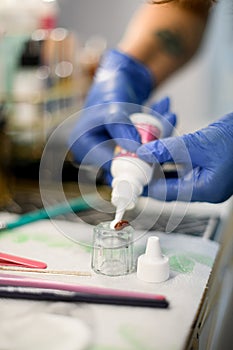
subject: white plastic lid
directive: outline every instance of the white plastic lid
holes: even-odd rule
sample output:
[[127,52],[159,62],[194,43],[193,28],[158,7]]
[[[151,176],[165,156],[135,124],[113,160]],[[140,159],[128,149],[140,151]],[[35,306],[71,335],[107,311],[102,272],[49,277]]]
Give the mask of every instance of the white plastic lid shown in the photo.
[[158,117],[162,118],[161,117],[158,112],[158,116],[156,119],[156,113],[154,112],[155,115],[152,116],[152,115],[145,113],[135,113],[130,115],[130,119],[134,124],[139,123],[143,123],[155,126],[161,131],[161,134],[163,134],[163,126],[161,122]]
[[148,238],[146,250],[145,254],[139,256],[137,264],[137,277],[141,280],[147,282],[156,283],[166,281],[169,277],[169,260],[167,256],[162,255],[158,236],[152,236]]

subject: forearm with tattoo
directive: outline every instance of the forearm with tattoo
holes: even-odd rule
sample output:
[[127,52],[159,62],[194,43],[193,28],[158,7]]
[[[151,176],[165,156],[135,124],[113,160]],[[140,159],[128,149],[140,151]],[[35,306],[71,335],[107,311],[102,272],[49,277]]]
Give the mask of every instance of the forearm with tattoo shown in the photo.
[[[213,0],[171,0],[165,4],[144,4],[135,15],[132,19],[124,36],[119,45],[119,49],[137,59],[149,67],[152,73],[155,77],[155,81],[157,86],[174,72],[185,64],[194,54],[199,46],[206,26],[207,18],[187,8],[188,4],[196,3],[206,1],[210,3]],[[162,1],[158,0],[159,3]]]

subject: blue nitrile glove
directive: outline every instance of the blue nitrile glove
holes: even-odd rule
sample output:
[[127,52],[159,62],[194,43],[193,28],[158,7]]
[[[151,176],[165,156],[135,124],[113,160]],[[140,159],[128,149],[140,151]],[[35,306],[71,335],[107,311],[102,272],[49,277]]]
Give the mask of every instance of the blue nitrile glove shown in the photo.
[[[113,156],[113,150],[117,144],[130,151],[135,152],[140,142],[140,137],[137,131],[129,119],[129,115],[136,112],[141,112],[142,105],[148,98],[155,84],[154,79],[148,68],[139,62],[117,50],[111,50],[104,56],[96,75],[92,86],[87,97],[84,109],[81,113],[70,139],[70,147],[75,159],[78,163],[91,164],[101,166],[106,170],[109,170],[111,160]],[[171,124],[167,123],[167,132],[169,135],[172,129],[171,125],[175,124],[175,115],[169,112],[169,99],[167,98],[162,101],[152,106],[152,109],[162,114]]]
[[183,169],[178,178],[162,179],[152,180],[149,189],[148,195],[157,199],[164,199],[168,201],[179,199],[178,200],[204,201],[215,203],[221,202],[228,199],[233,193],[233,113],[230,113],[207,127],[196,132],[178,137],[171,137],[148,143],[138,148],[137,152],[138,156],[146,161],[154,163],[164,163],[173,161],[177,164],[183,164]]

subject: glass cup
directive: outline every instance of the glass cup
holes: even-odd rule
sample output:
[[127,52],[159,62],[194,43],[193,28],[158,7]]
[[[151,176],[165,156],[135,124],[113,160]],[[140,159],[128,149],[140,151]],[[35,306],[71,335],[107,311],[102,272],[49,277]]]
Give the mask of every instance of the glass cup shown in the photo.
[[134,270],[133,242],[134,229],[130,226],[126,226],[120,230],[111,229],[110,226],[111,222],[104,222],[97,225],[94,229],[93,243],[92,260],[92,269],[97,273],[110,276],[118,276],[128,274]]

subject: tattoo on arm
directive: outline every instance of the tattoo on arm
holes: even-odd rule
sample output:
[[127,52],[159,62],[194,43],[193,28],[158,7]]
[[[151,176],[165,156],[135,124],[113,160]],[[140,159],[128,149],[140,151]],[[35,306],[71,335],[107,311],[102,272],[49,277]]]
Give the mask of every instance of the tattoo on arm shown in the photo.
[[173,33],[169,30],[165,29],[161,29],[155,33],[156,36],[159,40],[162,50],[167,54],[174,57],[178,58],[186,54],[184,45],[183,40],[179,34],[175,33]]

